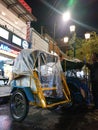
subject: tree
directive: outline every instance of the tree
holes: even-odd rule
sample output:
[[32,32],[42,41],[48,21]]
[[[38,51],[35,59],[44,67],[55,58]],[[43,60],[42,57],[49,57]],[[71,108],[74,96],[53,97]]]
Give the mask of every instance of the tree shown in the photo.
[[86,60],[87,62],[91,62],[91,56],[93,52],[97,52],[98,54],[98,37],[96,33],[97,32],[92,32],[90,33],[91,35],[90,39],[86,40],[88,39],[84,39],[76,38],[76,42],[75,40],[76,44],[76,58],[79,58],[81,60]]

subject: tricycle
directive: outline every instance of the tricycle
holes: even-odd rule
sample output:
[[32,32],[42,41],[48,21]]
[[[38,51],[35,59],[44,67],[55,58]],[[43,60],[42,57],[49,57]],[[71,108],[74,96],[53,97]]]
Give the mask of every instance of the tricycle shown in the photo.
[[39,50],[25,49],[23,50],[22,50],[15,60],[12,74],[13,74],[13,78],[11,82],[11,92],[10,105],[10,109],[11,115],[14,120],[19,122],[25,119],[29,111],[29,106],[31,105],[44,108],[51,108],[62,104],[66,104],[71,102],[71,98],[69,89],[66,82],[65,77],[62,71],[62,68],[60,62],[59,57],[50,53],[43,51]]
[[[85,73],[84,72],[84,67],[85,67],[83,62],[81,60],[77,59],[66,59],[68,58],[64,59],[63,58],[62,67],[64,67],[63,70],[65,70],[65,75],[67,84],[69,88],[71,96],[71,100],[73,105],[77,104],[81,104],[85,105],[83,104],[89,105],[91,101],[91,98],[90,87],[88,83],[88,77],[87,75],[89,74]],[[65,65],[66,67],[63,66]]]

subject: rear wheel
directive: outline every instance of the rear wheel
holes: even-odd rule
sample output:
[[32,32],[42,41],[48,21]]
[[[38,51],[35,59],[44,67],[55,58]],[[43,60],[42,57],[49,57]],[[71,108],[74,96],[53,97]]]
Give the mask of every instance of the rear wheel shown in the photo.
[[26,97],[26,96],[22,90],[17,90],[12,94],[10,102],[10,109],[11,115],[14,120],[19,122],[23,120],[24,120],[28,113],[29,109],[29,103]]
[[68,83],[69,91],[70,89],[72,103],[73,105],[78,104],[84,103],[83,102],[84,100],[82,95],[81,94],[80,89],[76,87],[72,84]]

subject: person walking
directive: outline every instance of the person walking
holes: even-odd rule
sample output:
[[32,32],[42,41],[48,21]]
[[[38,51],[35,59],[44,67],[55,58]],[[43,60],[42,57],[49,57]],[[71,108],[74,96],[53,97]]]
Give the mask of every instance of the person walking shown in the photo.
[[93,99],[94,105],[94,110],[97,111],[98,111],[98,54],[97,53],[93,53],[92,56],[92,64],[86,63],[86,65],[90,71],[90,76],[91,86]]

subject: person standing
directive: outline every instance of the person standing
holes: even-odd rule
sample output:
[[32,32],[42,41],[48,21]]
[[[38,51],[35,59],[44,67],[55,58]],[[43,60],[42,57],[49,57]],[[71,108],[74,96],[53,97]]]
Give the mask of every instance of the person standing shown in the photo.
[[92,64],[86,63],[86,65],[90,71],[90,79],[92,88],[90,89],[92,89],[92,93],[94,105],[95,110],[98,111],[98,54],[97,53],[93,53],[92,56]]

